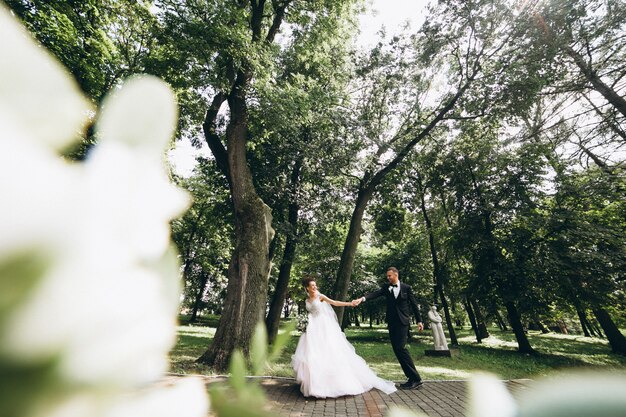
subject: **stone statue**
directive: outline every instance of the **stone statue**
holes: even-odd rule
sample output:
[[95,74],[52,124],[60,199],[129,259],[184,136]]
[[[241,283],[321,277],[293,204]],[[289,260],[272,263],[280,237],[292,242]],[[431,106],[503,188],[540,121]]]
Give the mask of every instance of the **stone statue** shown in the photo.
[[434,339],[435,350],[448,350],[447,340],[443,330],[442,323],[442,318],[437,311],[437,306],[433,305],[428,313],[428,316]]

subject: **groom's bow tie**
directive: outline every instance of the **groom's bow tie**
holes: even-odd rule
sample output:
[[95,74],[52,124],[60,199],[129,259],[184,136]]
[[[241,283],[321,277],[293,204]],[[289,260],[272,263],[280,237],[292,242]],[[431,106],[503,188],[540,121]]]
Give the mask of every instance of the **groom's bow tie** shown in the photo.
[[392,287],[398,287],[398,285],[396,284],[391,284],[389,285],[390,289]]

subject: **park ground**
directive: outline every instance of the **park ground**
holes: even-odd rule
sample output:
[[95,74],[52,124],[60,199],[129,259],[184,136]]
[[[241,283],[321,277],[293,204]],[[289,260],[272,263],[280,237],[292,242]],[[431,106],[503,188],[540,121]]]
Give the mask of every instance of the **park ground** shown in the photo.
[[[550,375],[560,371],[574,369],[600,369],[605,371],[626,370],[626,357],[612,353],[607,341],[599,338],[591,338],[573,334],[542,333],[529,330],[528,336],[531,344],[536,351],[537,355],[523,355],[516,351],[517,344],[513,332],[504,332],[498,329],[490,329],[491,336],[477,344],[471,328],[458,328],[456,333],[459,340],[460,355],[452,357],[429,357],[424,355],[424,351],[432,348],[432,339],[429,329],[419,334],[414,331],[409,347],[417,368],[424,380],[466,380],[475,372],[489,372],[504,380],[525,379],[534,379]],[[187,317],[181,316],[176,345],[170,354],[172,365],[171,372],[177,374],[190,374],[215,375],[209,368],[194,361],[208,348],[214,335],[218,318],[214,316],[202,317],[193,325],[187,324]],[[403,381],[405,378],[389,344],[386,329],[383,325],[371,327],[346,328],[346,335],[357,351],[380,377],[395,381]],[[293,377],[290,361],[300,334],[295,330],[280,358],[267,369],[266,376]]]

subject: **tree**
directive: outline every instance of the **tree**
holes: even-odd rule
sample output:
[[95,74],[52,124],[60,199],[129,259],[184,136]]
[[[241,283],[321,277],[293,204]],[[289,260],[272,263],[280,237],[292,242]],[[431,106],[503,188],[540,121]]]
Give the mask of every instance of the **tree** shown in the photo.
[[552,257],[550,272],[560,287],[560,296],[580,310],[591,309],[594,313],[606,335],[613,351],[622,355],[626,354],[626,338],[620,332],[609,312],[612,306],[620,303],[619,294],[623,293],[623,273],[626,262],[626,246],[623,241],[624,229],[624,201],[612,202],[609,199],[615,191],[611,183],[598,171],[589,171],[581,173],[572,173],[562,177],[553,201],[550,219],[547,229],[548,238],[546,242],[548,253]]
[[274,219],[273,224],[284,245],[273,244],[283,250],[266,320],[269,341],[273,341],[277,334],[280,317],[288,292],[292,269],[303,225],[301,215],[308,219],[322,215],[315,212],[325,194],[312,190],[328,190],[334,186],[329,179],[336,177],[340,161],[348,160],[350,151],[334,138],[341,125],[337,120],[341,111],[339,104],[347,94],[345,88],[350,75],[349,48],[353,33],[350,13],[346,13],[340,18],[334,15],[321,15],[311,22],[306,31],[295,31],[290,42],[277,63],[275,80],[256,90],[259,105],[252,108],[250,121],[252,135],[263,139],[249,151],[250,163],[260,195],[272,209]]
[[[281,51],[275,39],[284,24],[290,24],[290,29],[306,31],[314,20],[323,14],[338,18],[351,7],[351,2],[324,1],[315,3],[286,0],[238,2],[225,2],[221,4],[199,4],[168,0],[159,2],[162,8],[166,40],[179,47],[178,56],[201,77],[188,85],[200,96],[210,94],[202,123],[204,138],[230,188],[234,216],[235,246],[229,268],[227,293],[222,316],[212,345],[199,360],[221,370],[225,368],[234,349],[240,348],[247,353],[254,326],[263,317],[266,305],[270,261],[269,252],[273,234],[271,210],[259,196],[248,158],[248,148],[255,143],[250,124],[250,108],[255,106],[254,93],[272,78],[277,58]],[[228,119],[220,119],[220,110],[225,103],[228,107]]]
[[[484,83],[501,69],[496,70],[493,74],[483,74],[482,67],[487,59],[499,58],[510,59],[512,55],[503,54],[503,49],[509,45],[509,37],[506,33],[507,8],[500,3],[488,2],[446,2],[433,12],[418,35],[411,37],[408,43],[403,43],[400,38],[392,39],[387,50],[381,44],[372,50],[367,60],[362,64],[360,84],[362,93],[356,105],[360,110],[362,120],[355,124],[356,139],[366,142],[375,151],[362,162],[356,187],[354,208],[344,247],[333,293],[336,299],[344,299],[347,293],[357,248],[362,232],[362,224],[366,208],[379,186],[405,159],[422,140],[430,135],[457,111],[456,117],[467,117],[461,105],[467,93],[478,78],[485,78]],[[443,67],[447,69],[445,91],[434,91],[426,80],[436,72],[435,67],[439,70]],[[422,99],[430,93],[439,96],[439,101],[430,105]],[[338,317],[343,315],[343,308],[338,308]]]

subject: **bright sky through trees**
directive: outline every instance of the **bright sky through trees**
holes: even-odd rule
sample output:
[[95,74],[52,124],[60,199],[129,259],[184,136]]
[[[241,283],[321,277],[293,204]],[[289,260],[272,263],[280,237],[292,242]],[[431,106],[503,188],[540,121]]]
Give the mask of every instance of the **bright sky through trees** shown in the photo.
[[409,24],[411,29],[415,30],[422,24],[424,16],[423,11],[428,3],[428,0],[370,0],[368,3],[368,11],[360,17],[360,34],[356,43],[363,47],[372,46],[378,39],[378,33],[383,26],[388,36],[393,35],[403,30],[405,25]]
[[[416,30],[423,22],[425,8],[429,0],[367,0],[367,11],[360,17],[360,33],[356,40],[357,45],[362,48],[372,47],[379,40],[379,34],[382,28],[388,37],[405,30],[406,24],[410,25],[411,30]],[[169,160],[173,165],[176,173],[186,177],[190,176],[195,165],[195,159],[197,155],[202,154],[210,157],[211,153],[203,140],[203,148],[199,150],[194,148],[188,140],[182,139],[177,142],[175,148],[169,152]]]

